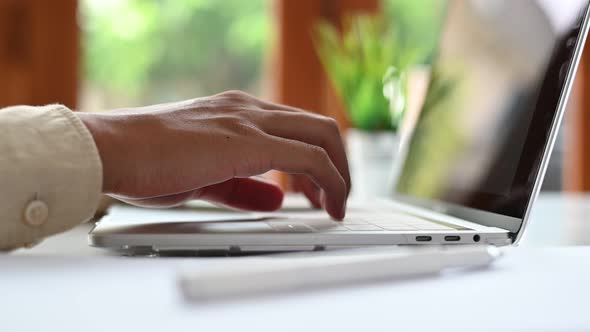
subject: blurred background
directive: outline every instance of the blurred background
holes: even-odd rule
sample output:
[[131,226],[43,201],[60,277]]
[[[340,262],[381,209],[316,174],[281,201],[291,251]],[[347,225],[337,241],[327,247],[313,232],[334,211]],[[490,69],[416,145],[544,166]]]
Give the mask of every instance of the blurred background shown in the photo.
[[[400,71],[389,71],[391,86],[406,86],[408,79],[403,72],[406,67],[416,68],[430,65],[440,30],[444,0],[191,0],[175,1],[151,0],[0,0],[0,105],[61,103],[80,111],[102,111],[119,107],[136,106],[204,96],[232,89],[243,90],[259,97],[299,107],[336,118],[344,129],[351,127],[379,131],[396,130],[395,109],[376,110],[378,103],[391,104],[397,90],[393,90],[389,103],[377,99],[382,97],[383,75],[393,63]],[[590,67],[584,58],[567,115],[546,179],[544,189],[555,191],[590,191],[590,152],[586,143],[590,137],[590,100],[584,92],[590,82]],[[357,60],[343,57],[340,49],[349,50],[355,47],[367,51],[376,74],[363,80],[343,68],[353,68]],[[335,45],[332,34],[343,37],[342,45]],[[383,53],[383,45],[393,45],[390,53]],[[363,86],[351,85],[351,82],[369,82]],[[382,115],[385,122],[370,122]],[[370,112],[354,113],[350,109]]]

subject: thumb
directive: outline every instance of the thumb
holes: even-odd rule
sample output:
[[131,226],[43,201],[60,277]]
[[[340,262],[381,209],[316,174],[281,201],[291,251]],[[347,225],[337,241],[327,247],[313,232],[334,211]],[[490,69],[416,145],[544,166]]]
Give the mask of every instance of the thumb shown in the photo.
[[260,211],[274,211],[281,207],[284,195],[282,189],[276,184],[257,178],[234,178],[224,182],[201,188],[195,192],[193,198],[200,199],[238,209]]

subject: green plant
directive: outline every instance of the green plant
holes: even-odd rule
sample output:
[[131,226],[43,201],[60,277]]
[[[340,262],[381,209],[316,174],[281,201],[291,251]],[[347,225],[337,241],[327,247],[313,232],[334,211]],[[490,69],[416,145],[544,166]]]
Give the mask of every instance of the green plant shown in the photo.
[[[430,47],[423,47],[419,44],[410,44],[395,24],[388,24],[388,20],[381,16],[364,14],[349,16],[344,23],[342,35],[335,26],[322,20],[317,24],[314,35],[316,50],[336,90],[341,97],[353,126],[359,129],[368,131],[387,130],[397,131],[406,103],[400,103],[398,98],[405,99],[406,85],[405,73],[409,68],[423,60]],[[391,106],[386,96],[395,96]],[[384,92],[384,82],[387,88]]]

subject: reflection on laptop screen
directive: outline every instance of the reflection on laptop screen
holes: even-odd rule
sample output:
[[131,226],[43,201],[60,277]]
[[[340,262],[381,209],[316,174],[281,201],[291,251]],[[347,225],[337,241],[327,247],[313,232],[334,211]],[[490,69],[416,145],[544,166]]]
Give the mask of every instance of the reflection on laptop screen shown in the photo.
[[510,0],[459,0],[449,2],[447,18],[440,40],[438,58],[431,74],[431,81],[423,106],[418,114],[408,114],[402,136],[412,137],[402,149],[405,158],[397,186],[397,194],[429,201],[441,201],[518,218],[522,218],[531,194],[552,123],[557,113],[557,107],[574,50],[579,29],[588,1],[576,0],[559,1],[551,0],[514,1]]

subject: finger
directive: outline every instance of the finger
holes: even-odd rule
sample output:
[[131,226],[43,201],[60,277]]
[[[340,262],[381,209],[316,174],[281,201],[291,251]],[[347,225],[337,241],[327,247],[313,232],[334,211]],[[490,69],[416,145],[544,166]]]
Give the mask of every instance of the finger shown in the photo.
[[[311,144],[320,146],[328,152],[338,170],[345,180],[347,187],[347,197],[351,187],[351,181],[347,158],[342,138],[336,121],[331,118],[320,116],[292,106],[274,103],[256,98],[238,91],[231,91],[227,93],[239,99],[245,100],[264,110],[277,113],[275,117],[282,117],[284,121],[274,121],[275,116],[266,117],[267,112],[263,112],[267,121],[261,124],[263,126],[262,130],[272,135],[295,140],[299,140]],[[309,131],[302,131],[301,128],[312,128],[311,132]],[[297,121],[305,119],[304,123]]]
[[298,192],[302,192],[307,198],[310,202],[314,208],[321,208],[322,206],[320,194],[321,192],[317,185],[304,176],[302,175],[296,174],[291,176],[293,189]]
[[331,118],[316,115],[306,112],[296,112],[274,111],[262,111],[258,116],[258,124],[262,130],[271,135],[304,142],[310,144],[319,146],[325,149],[336,167],[346,182],[348,195],[351,185],[349,166],[344,145],[337,122]]
[[305,110],[295,107],[277,103],[270,102],[265,100],[259,100],[257,104],[257,106],[263,109],[268,110],[281,110],[289,112],[299,113],[303,112],[308,113]]
[[317,146],[294,140],[268,135],[268,145],[261,147],[269,159],[269,168],[293,174],[304,174],[310,177],[311,180],[322,189],[326,196],[324,208],[335,219],[340,220],[344,218],[347,192],[347,187],[345,182],[325,150]]
[[273,183],[261,179],[251,178],[235,178],[227,181],[202,188],[195,192],[194,198],[200,199],[230,207],[239,209],[257,211],[273,211],[279,209],[282,205],[284,194],[280,187]]

